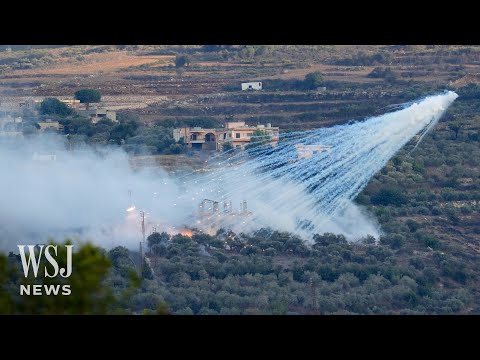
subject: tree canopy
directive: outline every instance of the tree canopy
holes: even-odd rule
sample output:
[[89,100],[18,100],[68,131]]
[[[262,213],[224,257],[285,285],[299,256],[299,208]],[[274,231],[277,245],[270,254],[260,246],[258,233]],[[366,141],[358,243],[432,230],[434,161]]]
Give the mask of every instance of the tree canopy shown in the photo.
[[306,88],[309,89],[315,89],[323,84],[324,80],[322,74],[319,72],[311,72],[313,73],[308,73],[305,77],[304,83]]
[[[59,275],[53,278],[48,278],[40,275],[36,279],[30,276],[24,279],[21,267],[20,256],[10,253],[8,258],[0,255],[0,286],[9,289],[16,288],[16,291],[10,291],[0,294],[0,314],[16,313],[25,314],[105,314],[110,306],[115,302],[111,291],[102,284],[108,273],[111,263],[102,250],[89,242],[80,246],[73,254],[72,258],[73,270],[71,276],[64,279]],[[36,296],[18,296],[18,289],[20,284],[62,285],[69,283],[72,295],[68,296],[50,296],[46,295]],[[58,255],[57,259],[60,268],[66,266],[66,248],[62,245],[73,244],[68,240],[58,248]],[[46,265],[43,257],[41,261],[40,271],[43,272]],[[56,245],[52,240],[50,244]]]
[[250,143],[246,146],[246,149],[251,149],[262,145],[266,145],[270,143],[271,143],[272,136],[268,135],[266,131],[260,130],[255,130],[252,135]]
[[83,89],[75,92],[75,99],[80,100],[81,103],[97,103],[101,101],[101,94],[98,90],[92,89]]
[[191,62],[191,58],[187,55],[177,55],[175,59],[175,67],[179,68],[187,66],[190,66]]
[[50,98],[52,97],[44,99],[40,105],[40,113],[43,115],[53,115],[63,117],[70,115],[74,112],[67,105],[56,98]]
[[372,204],[379,205],[392,205],[399,206],[404,204],[408,201],[406,197],[400,190],[395,188],[389,189],[381,189],[377,194],[373,196],[371,200]]

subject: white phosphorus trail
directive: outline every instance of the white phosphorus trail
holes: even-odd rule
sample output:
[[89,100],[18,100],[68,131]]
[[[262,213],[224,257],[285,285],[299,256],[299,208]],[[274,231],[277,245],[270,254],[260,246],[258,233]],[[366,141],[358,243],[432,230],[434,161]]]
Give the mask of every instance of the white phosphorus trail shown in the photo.
[[[238,154],[216,165],[214,169],[202,178],[187,182],[187,192],[176,201],[188,200],[201,188],[205,198],[211,197],[220,202],[232,200],[235,205],[246,199],[252,211],[251,216],[242,221],[227,216],[215,215],[207,219],[205,226],[216,228],[227,226],[236,231],[247,231],[265,227],[293,232],[307,239],[316,233],[332,232],[345,234],[352,241],[368,234],[378,237],[379,231],[378,226],[352,202],[375,174],[406,144],[416,135],[421,134],[417,144],[438,121],[458,95],[450,91],[406,105],[403,109],[354,123],[309,131],[286,134],[283,140],[274,148],[268,145],[262,145]],[[322,145],[326,150],[308,157],[299,157],[297,146]],[[194,197],[197,202],[202,199]]]
[[[353,201],[374,175],[406,144],[419,134],[419,141],[436,123],[457,97],[454,92],[447,92],[404,105],[402,109],[358,122],[307,131],[281,134],[281,140],[277,146],[259,145],[229,157],[219,154],[207,162],[206,172],[196,172],[183,176],[172,176],[159,169],[132,171],[127,154],[119,149],[101,148],[102,155],[88,147],[79,151],[68,151],[63,136],[45,135],[26,139],[0,142],[0,249],[13,248],[15,243],[44,243],[49,236],[60,239],[66,236],[78,236],[106,246],[113,244],[137,248],[140,230],[139,211],[145,211],[147,229],[178,231],[185,226],[196,227],[204,231],[214,231],[221,228],[230,229],[237,233],[254,231],[263,228],[292,232],[309,241],[315,233],[331,232],[344,235],[353,241],[368,234],[377,237],[381,232],[374,219],[358,206]],[[37,161],[31,156],[37,152],[55,155],[55,161]],[[213,200],[203,212],[200,217],[198,205],[205,199]],[[299,148],[323,149],[314,154],[300,155]],[[236,211],[241,203],[241,212]]]

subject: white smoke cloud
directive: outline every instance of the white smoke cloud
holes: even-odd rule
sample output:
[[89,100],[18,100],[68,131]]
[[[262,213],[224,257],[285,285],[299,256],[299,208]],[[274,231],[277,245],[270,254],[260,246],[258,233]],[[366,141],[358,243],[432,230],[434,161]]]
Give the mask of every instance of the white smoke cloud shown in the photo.
[[[119,149],[102,149],[101,153],[87,147],[72,151],[66,150],[64,137],[57,135],[42,136],[22,141],[0,141],[0,249],[12,249],[15,244],[27,244],[46,241],[49,235],[59,240],[67,236],[79,236],[107,247],[121,245],[136,248],[141,237],[139,209],[145,210],[147,236],[153,226],[159,231],[167,230],[174,232],[184,225],[208,228],[230,227],[235,231],[250,231],[265,227],[296,233],[308,240],[315,233],[331,232],[344,234],[351,241],[368,234],[378,237],[380,231],[374,220],[351,201],[392,156],[415,135],[431,128],[458,95],[450,92],[427,98],[404,109],[357,123],[292,134],[273,151],[259,148],[254,159],[243,153],[223,163],[208,166],[210,172],[202,176],[192,174],[182,178],[172,178],[160,169],[136,172],[131,169],[127,155]],[[201,219],[199,225],[195,216],[199,202],[205,198],[219,201],[222,211],[222,200],[230,200],[237,211],[241,202],[247,199],[250,216],[217,214],[209,220]],[[298,161],[294,146],[299,143],[330,145],[333,151]],[[55,161],[33,161],[33,153],[57,155]],[[125,211],[130,205],[128,193],[131,189],[136,211],[129,214]]]
[[[162,206],[162,202],[171,204],[179,193],[178,187],[172,181],[166,181],[168,175],[160,170],[135,172],[131,170],[127,155],[121,150],[112,148],[100,155],[92,149],[86,147],[79,151],[70,152],[65,148],[62,136],[50,135],[8,144],[0,143],[0,168],[2,172],[0,179],[0,232],[1,248],[9,247],[17,243],[45,242],[49,235],[61,239],[68,235],[81,235],[105,246],[123,244],[131,247],[141,239],[138,213],[127,221],[126,209],[130,206],[128,192],[132,190],[134,203],[141,205],[140,209],[148,210],[147,224],[155,217],[171,223],[189,211],[180,207],[169,208]],[[55,161],[33,160],[34,152],[40,155],[53,154],[57,157]],[[152,196],[156,192],[161,193],[160,198]]]
[[[369,235],[379,238],[380,229],[368,215],[352,202],[375,174],[408,142],[417,134],[424,134],[436,124],[445,111],[458,96],[453,91],[439,95],[431,96],[411,104],[400,110],[359,122],[286,135],[286,139],[273,150],[266,146],[236,155],[222,164],[223,168],[205,176],[201,183],[206,194],[220,201],[232,199],[235,204],[246,199],[254,214],[239,221],[229,216],[206,219],[218,226],[225,222],[238,231],[249,231],[263,227],[268,227],[293,232],[308,240],[316,233],[332,232],[344,234],[351,241]],[[295,148],[297,144],[331,146],[331,151],[322,152],[306,159],[299,158]]]

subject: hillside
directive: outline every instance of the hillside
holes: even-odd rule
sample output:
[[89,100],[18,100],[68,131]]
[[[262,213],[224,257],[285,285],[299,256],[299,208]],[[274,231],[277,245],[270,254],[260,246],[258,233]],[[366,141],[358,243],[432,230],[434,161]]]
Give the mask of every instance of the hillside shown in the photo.
[[[181,125],[216,125],[227,119],[245,120],[249,125],[270,123],[284,131],[296,131],[340,124],[388,112],[392,107],[448,89],[456,90],[459,97],[438,124],[415,149],[413,141],[406,145],[370,182],[356,200],[378,220],[384,233],[378,245],[367,239],[352,245],[331,234],[319,235],[313,249],[291,234],[258,232],[250,235],[234,234],[238,237],[228,249],[223,245],[230,241],[222,231],[213,237],[197,234],[192,238],[181,236],[156,244],[149,256],[153,270],[131,301],[122,307],[128,311],[154,310],[165,302],[173,313],[322,313],[463,314],[480,313],[480,118],[480,46],[203,46],[84,46],[24,49],[0,52],[0,105],[11,105],[28,98],[42,99],[47,96],[70,97],[80,88],[92,88],[100,91],[107,106],[123,111],[122,124],[133,122],[138,125],[124,131],[125,149],[138,157],[131,161],[135,167],[158,165],[170,171],[179,164],[194,167],[195,162],[173,143],[171,128]],[[121,143],[121,137],[113,137],[114,126],[75,128],[72,120],[61,120],[93,144]],[[245,81],[263,81],[263,91],[241,92],[240,83]],[[304,76],[319,71],[323,79],[318,86],[309,86]],[[175,56],[188,56],[190,66],[175,67]],[[114,274],[107,282],[114,288],[123,282],[120,275]]]

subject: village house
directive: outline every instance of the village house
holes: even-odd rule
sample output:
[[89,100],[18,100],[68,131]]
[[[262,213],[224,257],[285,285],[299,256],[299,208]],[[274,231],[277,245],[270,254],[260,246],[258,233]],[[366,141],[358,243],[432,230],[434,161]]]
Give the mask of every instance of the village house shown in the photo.
[[[25,108],[29,109],[34,110],[45,100],[43,99],[39,99],[31,100],[33,99],[28,99],[18,103],[19,108]],[[69,107],[76,110],[80,107],[80,100],[72,99],[58,99]]]
[[206,129],[199,127],[188,127],[178,128],[173,130],[173,137],[177,143],[182,139],[185,144],[193,149],[202,150],[224,150],[224,144],[229,143],[235,148],[244,149],[251,141],[256,131],[260,131],[269,137],[273,146],[279,143],[279,128],[270,126],[272,124],[251,126],[247,125],[243,122],[227,122],[223,128],[212,129]]
[[40,127],[39,131],[43,132],[47,130],[62,131],[63,131],[63,125],[62,125],[58,122],[59,121],[47,119],[49,120],[42,121],[38,121],[37,123]]
[[22,117],[18,116],[13,116],[3,110],[0,114],[0,137],[23,138],[23,131],[22,133],[23,125],[23,121]]
[[56,155],[54,154],[40,154],[36,152],[33,155],[32,160],[37,161],[41,161],[39,162],[46,161],[56,161]]
[[105,109],[107,108],[97,108],[96,107],[92,108],[83,110],[77,110],[78,114],[89,118],[92,123],[95,124],[101,120],[104,119],[109,119],[113,122],[116,123],[118,122],[116,118],[116,111]]
[[262,90],[262,82],[248,82],[246,83],[242,83],[241,86],[242,91],[249,90]]

